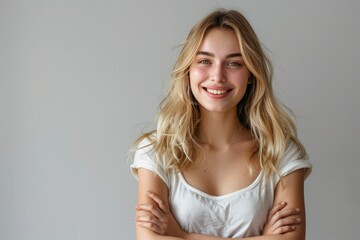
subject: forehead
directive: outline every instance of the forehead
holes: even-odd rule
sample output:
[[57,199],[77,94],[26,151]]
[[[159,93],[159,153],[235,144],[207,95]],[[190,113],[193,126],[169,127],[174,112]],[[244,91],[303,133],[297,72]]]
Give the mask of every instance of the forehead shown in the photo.
[[219,28],[215,28],[208,31],[205,35],[199,48],[199,51],[204,51],[216,53],[216,52],[229,54],[230,53],[240,53],[240,50],[239,41],[234,31],[229,29]]

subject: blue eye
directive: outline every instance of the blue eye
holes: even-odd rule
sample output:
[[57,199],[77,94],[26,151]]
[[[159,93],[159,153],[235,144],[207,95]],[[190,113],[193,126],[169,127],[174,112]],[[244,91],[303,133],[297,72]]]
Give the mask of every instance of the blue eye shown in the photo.
[[210,61],[208,60],[200,60],[199,63],[202,64],[210,64]]
[[228,65],[229,66],[234,67],[238,67],[242,66],[242,64],[238,62],[232,61],[233,62],[229,62]]

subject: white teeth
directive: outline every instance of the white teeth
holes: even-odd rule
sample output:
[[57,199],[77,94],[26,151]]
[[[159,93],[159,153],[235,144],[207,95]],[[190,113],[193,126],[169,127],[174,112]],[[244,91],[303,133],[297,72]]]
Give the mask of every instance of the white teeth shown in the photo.
[[220,90],[208,89],[209,88],[205,89],[210,93],[218,95],[224,94],[228,91],[226,90]]

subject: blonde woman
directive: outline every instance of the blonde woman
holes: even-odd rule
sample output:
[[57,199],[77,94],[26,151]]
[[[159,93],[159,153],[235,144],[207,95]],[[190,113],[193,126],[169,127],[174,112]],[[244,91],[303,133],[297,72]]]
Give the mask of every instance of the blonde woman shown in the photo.
[[310,174],[311,166],[304,148],[296,136],[296,129],[293,121],[275,99],[272,91],[271,80],[271,66],[262,49],[255,33],[243,15],[236,11],[219,10],[210,14],[193,27],[186,40],[174,68],[170,89],[159,107],[157,130],[142,135],[135,143],[136,147],[131,168],[138,181],[138,203],[136,213],[136,231],[138,240],[173,239],[211,240],[228,238],[261,240],[290,239],[305,239],[304,179]]

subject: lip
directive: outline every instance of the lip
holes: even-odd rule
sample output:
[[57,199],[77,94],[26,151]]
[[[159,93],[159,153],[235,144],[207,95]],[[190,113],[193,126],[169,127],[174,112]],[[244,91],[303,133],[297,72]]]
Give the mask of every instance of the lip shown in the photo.
[[[221,87],[216,86],[213,86],[209,87],[202,87],[203,90],[206,94],[208,96],[215,99],[221,99],[226,97],[232,90],[231,88]],[[218,91],[226,91],[225,93],[221,94],[217,94],[209,92],[207,89]]]

